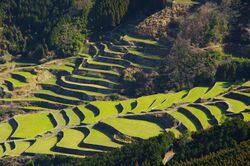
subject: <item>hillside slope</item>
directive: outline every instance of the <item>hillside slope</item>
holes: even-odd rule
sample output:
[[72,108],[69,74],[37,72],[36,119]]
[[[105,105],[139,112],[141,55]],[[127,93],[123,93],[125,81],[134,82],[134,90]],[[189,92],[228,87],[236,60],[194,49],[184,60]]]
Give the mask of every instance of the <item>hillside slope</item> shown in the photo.
[[31,156],[38,153],[42,154],[69,155],[77,157],[82,157],[89,156],[114,149],[137,140],[146,139],[160,134],[166,131],[171,131],[178,137],[187,130],[191,132],[209,128],[215,125],[219,125],[228,118],[233,117],[239,117],[249,122],[250,90],[249,82],[238,84],[232,84],[224,82],[218,82],[212,87],[197,87],[187,91],[183,91],[176,93],[160,94],[122,101],[96,101],[70,109],[66,109],[59,111],[43,111],[36,113],[15,116],[7,121],[0,124],[0,131],[5,134],[0,136],[1,146],[1,157],[7,157],[23,155]]

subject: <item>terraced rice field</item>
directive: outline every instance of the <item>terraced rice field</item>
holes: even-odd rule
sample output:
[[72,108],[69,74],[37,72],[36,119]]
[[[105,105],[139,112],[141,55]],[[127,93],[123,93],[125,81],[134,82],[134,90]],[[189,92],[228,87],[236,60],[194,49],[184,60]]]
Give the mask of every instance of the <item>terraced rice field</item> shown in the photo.
[[120,77],[124,69],[135,66],[147,71],[154,69],[162,62],[162,54],[156,50],[164,49],[162,44],[156,41],[121,32],[103,37],[108,41],[90,42],[90,53],[80,52],[79,56],[58,60],[40,65],[23,66],[14,64],[8,65],[16,65],[11,72],[0,77],[0,86],[6,94],[0,100],[0,107],[13,108],[24,110],[25,114],[16,116],[0,123],[0,158],[23,155],[28,156],[39,154],[69,155],[76,157],[84,157],[108,151],[122,146],[133,141],[150,138],[166,131],[172,131],[177,137],[187,130],[192,131],[209,128],[214,125],[220,124],[227,118],[234,116],[240,117],[247,121],[250,119],[249,113],[250,107],[250,83],[248,82],[237,85],[225,82],[217,82],[213,87],[199,87],[174,93],[158,94],[120,101],[97,101],[118,92],[121,88]]
[[[43,154],[68,155],[76,157],[84,157],[114,149],[136,140],[145,139],[155,136],[166,131],[172,131],[177,137],[187,130],[192,131],[209,128],[214,125],[220,124],[227,118],[234,116],[240,117],[247,121],[250,121],[249,106],[246,99],[250,100],[249,88],[245,84],[237,85],[217,82],[213,87],[199,87],[188,90],[175,93],[163,94],[159,94],[121,101],[95,101],[85,104],[60,110],[42,111],[34,113],[15,116],[7,121],[0,124],[0,132],[5,134],[0,136],[0,157],[9,157],[21,155],[25,155],[30,156],[38,153]],[[244,103],[244,109],[238,106],[239,102]],[[224,84],[228,85],[224,88],[217,88]],[[234,94],[244,94],[244,98],[239,95]]]
[[194,102],[200,98],[200,96],[202,96],[207,92],[208,88],[209,87],[198,87],[191,89],[187,95],[182,99],[182,102],[192,102],[190,103]]
[[208,91],[202,98],[202,99],[206,99],[213,98],[217,96],[221,93],[225,92],[230,86],[230,84],[226,82],[217,82],[212,88],[208,90]]
[[[89,42],[90,48],[88,53],[80,52],[78,56],[54,61],[40,65],[35,65],[23,68],[19,67],[10,72],[9,75],[0,78],[0,85],[10,96],[16,94],[25,94],[26,101],[22,96],[20,100],[17,98],[21,95],[15,95],[12,99],[8,96],[1,99],[2,104],[8,107],[9,103],[16,105],[21,109],[32,110],[39,108],[39,110],[46,109],[54,109],[69,108],[75,105],[81,105],[87,102],[99,99],[119,92],[121,88],[120,81],[120,77],[124,69],[133,66],[140,67],[148,71],[153,69],[161,63],[163,58],[160,52],[154,51],[154,55],[153,55],[147,51],[157,50],[164,47],[158,42],[153,40],[147,39],[122,32],[115,35],[107,35],[108,41]],[[46,74],[50,74],[50,78],[47,78]],[[36,98],[36,100],[28,100],[31,98]]]
[[161,44],[159,42],[146,39],[139,38],[132,36],[128,35],[124,35],[126,36],[123,36],[123,40],[132,42],[136,42],[146,44],[158,46]]
[[199,1],[191,0],[174,0],[174,3],[177,4],[199,4],[200,2]]

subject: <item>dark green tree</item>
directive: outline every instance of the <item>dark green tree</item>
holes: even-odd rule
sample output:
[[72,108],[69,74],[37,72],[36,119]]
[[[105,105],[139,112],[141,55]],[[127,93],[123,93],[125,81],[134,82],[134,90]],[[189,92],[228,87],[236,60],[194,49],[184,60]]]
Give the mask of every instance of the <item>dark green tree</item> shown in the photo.
[[89,25],[92,29],[97,30],[107,30],[113,28],[121,23],[122,20],[127,12],[129,5],[130,0],[101,0],[97,1],[96,1],[90,14],[89,19],[90,20]]
[[51,42],[51,44],[59,54],[66,56],[73,55],[77,54],[83,46],[85,38],[85,37],[77,25],[73,23],[74,22],[69,19],[67,20],[64,19],[60,21],[57,26],[53,29],[50,42]]

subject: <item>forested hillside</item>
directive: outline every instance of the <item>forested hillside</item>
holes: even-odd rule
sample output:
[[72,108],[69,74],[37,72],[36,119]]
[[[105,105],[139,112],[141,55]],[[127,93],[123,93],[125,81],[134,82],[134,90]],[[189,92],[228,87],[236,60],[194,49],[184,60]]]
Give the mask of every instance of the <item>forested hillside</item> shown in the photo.
[[124,1],[106,0],[101,1],[89,0],[64,0],[59,3],[55,0],[50,1],[50,0],[45,1],[41,0],[30,1],[24,0],[1,0],[0,23],[3,24],[3,38],[1,42],[2,47],[14,55],[20,54],[25,58],[29,58],[30,61],[39,60],[43,58],[48,58],[53,55],[60,58],[76,54],[85,46],[86,35],[102,30],[109,30],[120,24],[126,15],[129,15],[129,12],[134,13],[141,11],[149,14],[154,11],[159,10],[163,8],[163,4],[154,3],[150,0],[142,3],[145,5],[141,6],[141,0],[128,0]]

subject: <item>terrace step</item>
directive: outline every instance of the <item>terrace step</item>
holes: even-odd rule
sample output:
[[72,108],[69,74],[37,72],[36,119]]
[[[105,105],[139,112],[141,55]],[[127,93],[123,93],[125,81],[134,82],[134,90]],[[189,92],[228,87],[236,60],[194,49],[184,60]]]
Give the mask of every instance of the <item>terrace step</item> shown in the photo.
[[196,87],[194,88],[190,90],[189,90],[188,94],[187,94],[182,98],[181,102],[183,103],[187,102],[191,103],[195,102],[207,92],[209,88],[207,87]]
[[20,81],[14,78],[9,78],[8,80],[4,80],[5,83],[8,88],[9,91],[13,91],[14,89],[23,87],[29,85],[27,83],[23,82]]
[[208,99],[213,98],[217,96],[222,93],[223,93],[228,90],[231,85],[230,83],[224,82],[216,82],[212,87],[208,89],[206,93],[202,96],[202,99]]
[[100,51],[99,52],[99,56],[100,54],[110,57],[119,58],[122,54],[110,51],[109,52],[105,52],[107,51],[107,46],[106,48],[105,44],[101,43],[96,43],[96,45]]
[[63,103],[59,103],[54,101],[54,102],[52,101],[40,98],[35,98],[36,97],[32,98],[6,98],[0,99],[1,106],[6,105],[17,105],[15,104],[22,106],[20,107],[31,106],[40,107],[46,109],[51,109],[53,110],[58,109],[62,109],[74,106],[74,105],[67,104]]
[[9,122],[1,124],[0,125],[0,132],[5,134],[1,134],[0,137],[0,142],[4,141],[9,139],[9,138],[13,133],[15,129],[15,126],[14,126]]
[[203,105],[203,107],[204,107],[208,110],[209,110],[211,114],[212,114],[217,121],[218,125],[219,124],[222,122],[222,116],[224,115],[223,110],[222,110],[216,106],[214,105]]
[[78,70],[73,73],[76,75],[82,75],[90,77],[103,78],[110,80],[114,82],[117,82],[120,78],[120,74],[118,72],[112,71],[102,70],[94,69],[85,68]]
[[126,60],[119,58],[115,58],[103,56],[98,56],[95,60],[95,61],[107,63],[120,65],[126,67],[130,66],[130,62]]
[[[198,118],[196,113],[190,109],[185,107],[186,108],[182,107],[178,109],[178,112],[182,113],[182,114],[192,121],[194,125],[195,125],[197,129],[203,129],[206,128],[204,127],[202,122],[201,119]],[[207,128],[207,125],[206,127]]]
[[91,69],[106,70],[115,71],[115,70],[119,72],[122,72],[123,71],[125,67],[124,66],[114,65],[106,63],[101,62],[89,61],[88,60],[87,65],[86,63],[84,67],[87,68]]
[[173,111],[175,112],[171,112],[170,114],[174,119],[178,120],[181,124],[179,127],[180,130],[183,131],[187,130],[192,131],[197,131],[199,128],[195,125],[193,121],[186,116],[186,115],[179,111]]
[[33,106],[35,106],[43,108],[55,110],[60,109],[64,109],[69,107],[73,107],[75,105],[66,104],[55,102],[49,101],[49,100],[47,101],[43,100],[39,101],[40,100],[36,101],[33,101],[29,103]]
[[142,47],[133,48],[135,49],[135,50],[139,52],[144,53],[147,55],[152,55],[150,56],[155,55],[157,57],[162,58],[169,53],[170,48],[167,47],[165,48],[160,47],[158,48]]
[[72,89],[84,90],[96,92],[104,94],[108,94],[113,93],[117,91],[116,89],[113,89],[106,87],[94,84],[85,84],[79,83],[68,81],[64,78],[66,77],[60,77],[62,78],[57,80],[59,81],[57,81],[58,85]]
[[208,108],[203,105],[199,104],[192,104],[188,106],[191,107],[192,107],[197,109],[203,112],[207,117],[209,124],[214,125],[218,125],[219,123],[216,118]]
[[[92,91],[76,89],[68,88],[58,84],[58,80],[62,79],[59,76],[57,79],[53,79],[49,81],[44,82],[39,85],[44,86],[49,90],[54,87],[59,90],[59,89],[65,92],[66,93],[70,93],[68,94],[75,93],[76,93],[80,99],[81,97],[84,98],[86,95],[87,99],[85,100],[90,101],[95,100],[95,97],[99,96],[100,97],[105,96],[104,94],[96,92],[92,92]],[[67,76],[63,76],[61,77],[65,77]],[[59,92],[62,93],[64,92]],[[85,99],[81,99],[83,100]]]
[[118,44],[116,43],[105,41],[102,42],[107,45],[110,50],[122,55],[123,54],[126,52],[126,47],[128,46],[120,45],[121,43]]
[[228,110],[232,113],[232,112],[234,113],[238,113],[245,110],[247,107],[247,105],[243,102],[240,100],[232,98],[230,98],[235,96],[223,96],[225,97],[218,98],[225,101],[229,108]]
[[121,32],[118,28],[117,31],[110,32],[106,32],[108,33],[104,36],[103,37],[104,41],[108,41],[108,39],[113,40],[120,40],[121,36],[122,38],[123,32]]
[[[93,59],[94,60],[90,59],[92,60],[88,59],[87,62],[87,64],[90,65],[98,65],[108,67],[112,67],[118,69],[124,69],[125,67],[125,66],[118,64],[113,63],[105,62],[96,61],[96,58],[97,60],[99,56]],[[110,69],[105,69],[108,70]]]
[[110,45],[106,43],[101,43],[102,47],[102,51],[103,50],[105,55],[112,55],[114,57],[118,57],[123,55],[124,53],[125,52],[121,52],[116,50],[112,50],[112,47],[110,50]]
[[28,111],[45,111],[49,110],[49,109],[41,107],[33,106],[23,106],[21,107],[17,107],[20,109]]
[[38,91],[33,93],[33,94],[35,97],[44,99],[60,103],[70,104],[73,105],[77,105],[81,103],[82,103],[82,101],[76,98],[72,97],[71,97],[60,95],[52,91],[46,90],[42,90]]
[[142,66],[154,67],[159,66],[161,65],[162,61],[157,59],[149,59],[151,58],[145,59],[147,58],[142,57],[129,53],[128,53],[124,55],[124,59],[125,59],[131,62],[139,65]]
[[93,84],[101,86],[115,89],[119,88],[119,84],[106,79],[101,78],[89,77],[77,75],[71,75],[69,76],[65,76],[65,80],[71,82],[86,84]]
[[75,64],[67,64],[63,65],[57,65],[49,66],[47,69],[52,72],[55,71],[57,72],[55,73],[60,73],[60,75],[66,75],[71,74],[74,70]]
[[139,46],[143,47],[147,47],[158,48],[163,47],[164,49],[164,46],[160,43],[157,41],[148,39],[144,39],[140,37],[130,35],[126,35],[121,38],[122,41],[130,43],[131,42],[135,45],[141,47]]
[[68,121],[67,125],[70,126],[75,126],[81,124],[81,119],[78,115],[74,110],[75,109],[65,109],[61,111],[64,116],[67,116],[69,121]]
[[90,148],[83,148],[79,147],[79,145],[85,138],[88,134],[89,131],[83,128],[73,128],[71,129],[64,129],[61,131],[59,140],[54,149],[56,151],[58,151],[62,153],[73,154],[77,155],[81,155],[85,156],[92,155],[98,152],[103,152],[101,151]]
[[35,77],[37,75],[32,74],[31,72],[23,71],[18,71],[11,73],[12,78],[13,78],[22,82],[27,82],[31,79]]
[[240,100],[241,101],[246,105],[248,105],[246,106],[250,105],[250,93],[242,92],[232,92],[224,96],[235,100]]
[[138,56],[145,59],[154,60],[163,60],[164,58],[159,55],[155,55],[155,51],[153,54],[151,54],[147,52],[144,51],[146,50],[140,49],[128,48],[127,51],[128,53],[134,55],[134,56]]
[[89,50],[89,54],[93,55],[94,56],[98,55],[99,54],[99,50],[95,44],[90,44]]
[[[79,100],[90,101],[95,100],[95,96],[90,94],[88,91],[84,91],[73,89],[67,88],[57,85],[45,84],[41,84],[41,85],[43,89],[53,91],[53,92],[58,94],[67,96],[72,97],[78,98]],[[98,95],[97,93],[96,95]],[[99,95],[101,95],[100,93]]]
[[88,68],[81,66],[80,66],[78,70],[78,71],[93,72],[98,72],[102,74],[105,74],[113,76],[119,76],[120,75],[119,72],[118,72],[111,70],[102,69]]
[[[113,139],[114,138],[110,135],[107,135],[107,133],[104,133],[95,128],[91,128],[90,130],[89,128],[89,133],[87,137],[84,140],[79,146],[83,148],[91,148],[99,150],[106,151],[112,150],[116,147],[121,147],[121,144],[116,143],[112,141]],[[94,140],[96,141],[93,141]]]

